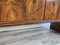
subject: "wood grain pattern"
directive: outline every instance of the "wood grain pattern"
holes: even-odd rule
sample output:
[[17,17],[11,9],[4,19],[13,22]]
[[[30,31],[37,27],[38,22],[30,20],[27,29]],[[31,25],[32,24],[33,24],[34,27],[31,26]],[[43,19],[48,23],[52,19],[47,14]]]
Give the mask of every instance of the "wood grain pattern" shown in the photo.
[[54,19],[52,20],[56,19],[58,6],[58,0],[49,0],[51,1],[47,0],[46,0],[46,4],[45,13],[45,18],[43,18],[47,20],[51,20]]
[[40,1],[41,0],[27,0],[26,6],[27,4],[26,8],[27,7],[26,13],[27,17],[27,20],[30,22],[40,21],[43,20],[44,8],[44,0]]
[[0,0],[0,24],[3,25],[10,25],[14,24],[14,25],[18,23],[19,24],[23,24],[28,23],[26,24],[31,23],[40,22],[44,20],[51,20],[60,19],[60,2],[59,4],[60,1],[58,0]]
[[58,1],[59,3],[57,10],[57,19],[60,19],[60,0]]

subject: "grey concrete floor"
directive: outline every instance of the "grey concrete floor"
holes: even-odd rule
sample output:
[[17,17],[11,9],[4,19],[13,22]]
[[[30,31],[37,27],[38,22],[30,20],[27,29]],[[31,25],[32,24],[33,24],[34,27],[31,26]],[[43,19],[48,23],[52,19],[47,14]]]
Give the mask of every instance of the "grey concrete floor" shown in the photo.
[[[0,45],[60,45],[60,34],[56,32],[51,30],[51,28],[50,30],[46,24],[45,23],[46,27],[45,26],[43,27],[37,27],[25,29],[17,30],[15,30],[11,31],[13,30],[9,31],[6,31],[0,32]],[[24,31],[21,31],[22,30]]]

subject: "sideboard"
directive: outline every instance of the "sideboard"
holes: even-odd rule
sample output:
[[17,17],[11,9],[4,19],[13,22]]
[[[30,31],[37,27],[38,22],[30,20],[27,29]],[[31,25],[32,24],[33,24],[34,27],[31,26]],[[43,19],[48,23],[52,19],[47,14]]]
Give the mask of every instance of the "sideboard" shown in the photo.
[[44,21],[47,20],[45,21],[49,20],[53,21],[54,20],[59,20],[60,18],[60,0],[0,0],[0,26],[6,26],[15,25],[26,24],[30,24]]

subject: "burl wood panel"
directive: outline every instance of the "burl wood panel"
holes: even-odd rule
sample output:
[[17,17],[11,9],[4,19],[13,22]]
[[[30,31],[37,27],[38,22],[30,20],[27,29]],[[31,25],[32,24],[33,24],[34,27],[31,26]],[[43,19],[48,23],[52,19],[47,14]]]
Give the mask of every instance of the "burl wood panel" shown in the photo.
[[58,2],[59,4],[57,10],[57,19],[60,19],[60,0]]
[[43,20],[44,8],[44,0],[27,0],[26,5],[26,17],[28,22],[35,22]]
[[46,2],[45,7],[46,5],[45,10],[45,15],[44,20],[55,20],[58,15],[57,14],[58,4],[59,6],[58,0],[46,0]]
[[17,22],[19,20],[20,23],[23,19],[22,17],[23,11],[22,6],[22,2],[21,1],[23,0],[17,0],[19,1],[15,0],[8,0],[4,1],[6,0],[2,0],[0,1],[0,5],[1,11],[0,9],[1,13],[0,14],[1,18],[0,16],[1,22]]
[[60,19],[60,2],[59,4],[60,1],[58,0],[0,0],[0,26],[9,25],[23,24],[27,24],[39,22],[46,20],[51,20]]

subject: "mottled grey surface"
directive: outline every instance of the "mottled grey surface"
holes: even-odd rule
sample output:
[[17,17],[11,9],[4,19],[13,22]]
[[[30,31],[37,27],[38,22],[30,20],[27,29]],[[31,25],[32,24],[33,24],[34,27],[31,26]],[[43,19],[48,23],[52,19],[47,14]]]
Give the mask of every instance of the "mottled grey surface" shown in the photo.
[[19,31],[15,30],[17,31],[10,31],[0,32],[0,45],[60,45],[60,34],[56,32],[51,30],[47,27],[37,27],[29,29],[24,29],[23,31],[17,30]]

